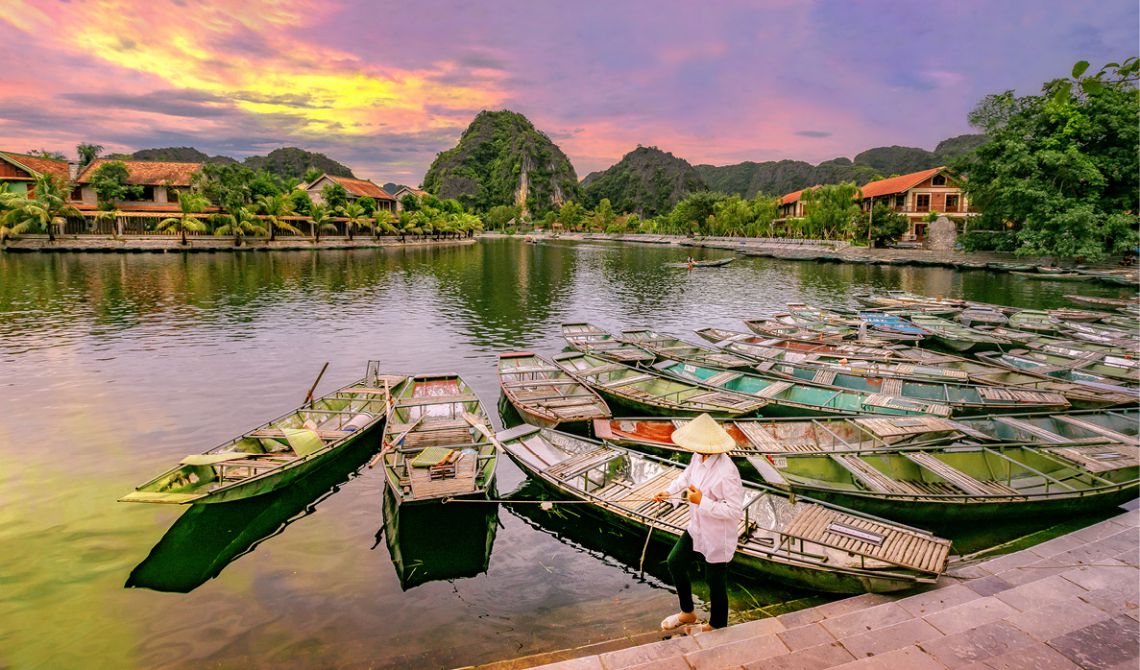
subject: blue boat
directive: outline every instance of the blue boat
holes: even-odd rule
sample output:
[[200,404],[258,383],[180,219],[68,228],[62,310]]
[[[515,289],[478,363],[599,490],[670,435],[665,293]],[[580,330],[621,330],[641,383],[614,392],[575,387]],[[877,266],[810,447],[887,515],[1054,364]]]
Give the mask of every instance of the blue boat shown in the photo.
[[893,339],[903,339],[919,341],[929,334],[927,330],[897,315],[889,313],[876,311],[859,311],[859,317],[875,335],[885,335]]

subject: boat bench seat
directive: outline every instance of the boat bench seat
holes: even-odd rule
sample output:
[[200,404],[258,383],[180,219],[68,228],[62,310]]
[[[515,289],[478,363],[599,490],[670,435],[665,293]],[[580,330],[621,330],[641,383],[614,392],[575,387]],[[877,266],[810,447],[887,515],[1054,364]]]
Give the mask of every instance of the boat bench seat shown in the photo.
[[617,388],[629,385],[636,384],[654,379],[651,375],[643,374],[630,377],[625,377],[601,383],[600,385],[606,388]]
[[902,452],[907,459],[925,469],[936,474],[955,487],[968,494],[976,496],[1019,495],[1017,491],[997,481],[985,481],[979,480],[943,462],[932,454],[921,452]]
[[621,452],[602,446],[571,457],[555,464],[545,470],[545,474],[560,479],[568,479],[586,470],[614,459],[621,456]]
[[818,505],[811,505],[795,516],[785,528],[783,545],[794,537],[894,564],[933,574],[942,573],[950,550],[950,542],[922,532],[847,514]]

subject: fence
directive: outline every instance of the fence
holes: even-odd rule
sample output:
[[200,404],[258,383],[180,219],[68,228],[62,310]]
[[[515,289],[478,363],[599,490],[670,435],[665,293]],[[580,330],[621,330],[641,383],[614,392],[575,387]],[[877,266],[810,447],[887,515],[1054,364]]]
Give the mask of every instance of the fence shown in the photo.
[[[69,217],[58,233],[67,236],[168,237],[181,235],[178,231],[158,231],[158,226],[166,219],[180,217],[178,213],[134,212],[121,212],[113,216],[98,212],[83,212],[81,217]],[[277,229],[274,236],[278,238],[314,238],[316,233],[314,224],[310,218],[301,216],[278,217],[295,228],[299,232]],[[323,222],[322,227],[332,225],[336,231],[322,230],[319,237],[347,237],[347,219],[342,217],[331,217]],[[218,237],[212,231],[225,224],[221,221],[214,220],[212,214],[201,214],[196,217],[208,225],[209,230],[205,232],[186,232],[188,238]],[[353,237],[367,237],[380,236],[389,237],[404,236],[399,233],[374,232],[371,228],[358,227],[353,230]],[[268,216],[258,215],[262,227],[268,231]],[[434,236],[430,233],[423,235],[406,235],[413,238]],[[251,238],[269,237],[267,235],[246,235]]]

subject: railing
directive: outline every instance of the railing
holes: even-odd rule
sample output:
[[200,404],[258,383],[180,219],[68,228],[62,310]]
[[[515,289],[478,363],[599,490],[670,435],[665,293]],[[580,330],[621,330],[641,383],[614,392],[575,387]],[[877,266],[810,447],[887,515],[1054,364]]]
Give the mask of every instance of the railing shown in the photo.
[[[179,237],[182,233],[176,229],[162,231],[156,230],[163,220],[173,218],[180,218],[181,214],[170,212],[123,212],[113,217],[97,212],[82,212],[82,216],[69,217],[64,224],[56,228],[56,234],[68,237],[151,237],[162,238]],[[278,219],[295,227],[299,232],[280,229],[274,231],[275,238],[314,239],[314,224],[306,217],[289,216]],[[365,239],[375,237],[406,237],[412,239],[428,237],[449,237],[457,234],[429,232],[415,235],[398,232],[376,232],[370,228],[359,226],[353,230],[353,237]],[[328,218],[321,226],[333,226],[335,231],[320,231],[320,237],[339,238],[347,237],[347,219],[342,217]],[[215,235],[212,229],[204,232],[185,232],[186,238],[211,239],[232,239],[234,235]],[[244,235],[250,239],[268,238],[268,222],[266,216],[258,216],[260,226],[267,229],[267,235]],[[195,216],[213,229],[224,224],[210,220],[211,214],[201,214]]]

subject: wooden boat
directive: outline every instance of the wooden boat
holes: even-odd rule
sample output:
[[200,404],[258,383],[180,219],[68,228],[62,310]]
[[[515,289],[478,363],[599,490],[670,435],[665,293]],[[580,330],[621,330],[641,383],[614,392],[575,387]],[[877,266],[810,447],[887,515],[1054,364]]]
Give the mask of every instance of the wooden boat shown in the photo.
[[1007,339],[1020,346],[1047,351],[1056,351],[1060,353],[1073,352],[1080,354],[1091,352],[1109,352],[1128,355],[1130,348],[1108,344],[1103,344],[1080,339],[1052,336],[1034,332],[1023,331],[1004,327],[987,328],[986,331]]
[[[1140,447],[1140,409],[1133,409],[997,415],[951,419],[930,416],[908,417],[872,416],[846,417],[823,417],[808,419],[771,419],[739,418],[720,421],[721,426],[736,440],[733,457],[830,452],[854,452],[931,445],[966,445],[1000,443],[1033,443],[1047,445],[1118,444]],[[596,420],[594,427],[595,436],[610,443],[670,456],[689,453],[672,441],[672,433],[689,419],[683,418],[628,417]]]
[[1135,333],[1105,326],[1095,326],[1083,323],[1068,323],[1064,329],[1065,334],[1080,340],[1124,349],[1130,352],[1136,352],[1140,347],[1140,342]]
[[1104,312],[1078,309],[1068,308],[1060,308],[1056,309],[1047,310],[1047,313],[1056,320],[1062,322],[1096,322],[1110,315]]
[[1007,323],[1009,319],[1001,311],[987,307],[978,307],[972,306],[965,309],[955,317],[957,321],[968,327],[980,325],[1003,325]]
[[554,364],[530,352],[511,352],[499,354],[498,365],[499,381],[503,394],[524,420],[535,425],[551,427],[579,424],[585,425],[597,418],[604,418],[611,415],[609,408],[603,399],[594,391]]
[[687,262],[677,262],[668,264],[669,267],[686,268],[714,268],[726,266],[735,260],[735,257],[730,257],[714,260],[694,260],[691,264]]
[[696,415],[706,412],[715,417],[729,417],[755,413],[768,404],[767,400],[741,394],[724,391],[671,378],[651,369],[636,369],[588,354],[570,352],[554,356],[554,363],[595,390],[608,400],[622,404],[648,414],[665,415]]
[[859,312],[860,319],[869,326],[871,337],[881,338],[888,337],[892,339],[917,342],[922,340],[928,333],[926,330],[910,322],[898,315],[880,311],[863,310]]
[[1050,446],[1028,445],[965,445],[839,454],[787,454],[777,458],[747,457],[766,482],[772,486],[874,514],[933,527],[949,527],[953,524],[1035,516],[1059,518],[1113,508],[1136,497],[1140,478],[1140,447],[1115,444]]
[[811,354],[830,355],[838,357],[857,356],[886,360],[900,358],[906,355],[900,346],[887,344],[870,345],[853,342],[828,342],[824,343],[756,336],[751,334],[714,328],[705,328],[695,331],[701,338],[713,343],[721,349],[747,357],[766,358],[781,352],[788,352],[805,355]]
[[783,362],[764,367],[764,372],[798,382],[808,382],[825,387],[909,399],[919,403],[932,403],[949,408],[951,414],[956,415],[983,412],[1022,410],[1067,409],[1071,405],[1063,394],[1026,389],[1014,389],[962,383],[918,381],[894,377],[877,376],[865,370],[861,373],[839,369]]
[[943,313],[955,313],[969,305],[966,301],[954,299],[938,298],[933,298],[912,293],[905,291],[889,290],[885,292],[867,295],[858,295],[854,296],[857,301],[870,307],[892,308],[896,307],[943,310]]
[[380,541],[382,534],[402,590],[406,591],[433,581],[451,581],[470,578],[487,572],[498,525],[499,505],[492,504],[400,505],[390,489],[383,494],[383,526],[376,539]]
[[[745,483],[744,512],[732,565],[786,583],[823,592],[843,593],[895,591],[934,581],[945,567],[950,549],[949,542],[922,531],[801,498],[792,503],[786,496],[773,495],[768,489]],[[551,430],[522,425],[497,435],[505,451],[523,470],[563,497],[593,503],[585,507],[612,524],[646,534],[660,542],[674,543],[688,524],[688,504],[674,505],[673,501],[651,502],[650,497],[681,475],[682,467],[676,463]]]
[[633,344],[621,341],[604,329],[590,323],[563,323],[561,326],[562,336],[573,349],[583,353],[588,353],[614,361],[625,363],[650,363],[656,359],[654,354]]
[[1126,299],[1092,296],[1086,296],[1074,294],[1066,294],[1064,297],[1071,302],[1081,305],[1112,308],[1125,307],[1140,305],[1140,297],[1134,297],[1130,299]]
[[372,449],[376,442],[365,439],[370,431],[384,422],[387,413],[389,394],[398,392],[406,382],[403,376],[380,374],[375,362],[370,362],[363,379],[309,402],[288,414],[277,418],[203,453],[184,457],[179,464],[124,496],[119,501],[174,504],[210,504],[245,499],[275,491],[316,470],[330,456],[357,445],[365,449]]
[[767,416],[783,415],[854,414],[860,413],[906,415],[926,414],[948,416],[952,412],[948,406],[925,400],[848,390],[816,385],[805,381],[784,381],[736,371],[728,371],[675,361],[665,360],[652,367],[670,376],[715,388],[764,399],[768,404],[760,411]]
[[476,394],[459,376],[451,374],[414,376],[394,394],[394,402],[385,431],[381,457],[387,486],[398,504],[438,503],[449,498],[480,498],[486,496],[494,484],[497,456],[495,446],[486,440],[479,427],[489,431],[491,424]]
[[911,317],[912,322],[928,331],[927,339],[931,341],[958,352],[968,352],[995,349],[1011,343],[1007,340],[939,317],[918,314]]
[[1071,272],[1049,274],[1049,273],[1030,272],[1014,271],[1012,274],[1023,277],[1027,279],[1057,281],[1073,282],[1074,281],[1086,281],[1091,279],[1091,276],[1079,273]]
[[1101,318],[1101,323],[1133,333],[1140,333],[1140,321],[1133,315],[1112,315]]
[[777,338],[810,342],[836,342],[845,340],[852,336],[855,330],[844,327],[802,325],[795,323],[785,323],[769,318],[744,320],[745,325],[756,334],[769,338]]
[[730,369],[750,370],[757,360],[728,352],[716,348],[691,343],[668,334],[661,333],[648,329],[628,329],[622,331],[619,337],[623,341],[632,343],[653,353],[660,357]]
[[1077,357],[1038,350],[1015,349],[1008,352],[979,352],[978,357],[989,363],[1017,371],[1028,371],[1034,373],[1090,386],[1104,392],[1129,392],[1122,388],[1122,384],[1140,384],[1140,373],[1135,360],[1111,355],[1093,354]]
[[1061,323],[1047,312],[1040,310],[1020,310],[1012,315],[1009,319],[1009,323],[1010,327],[1020,330],[1042,333],[1050,333],[1055,331],[1060,327]]

